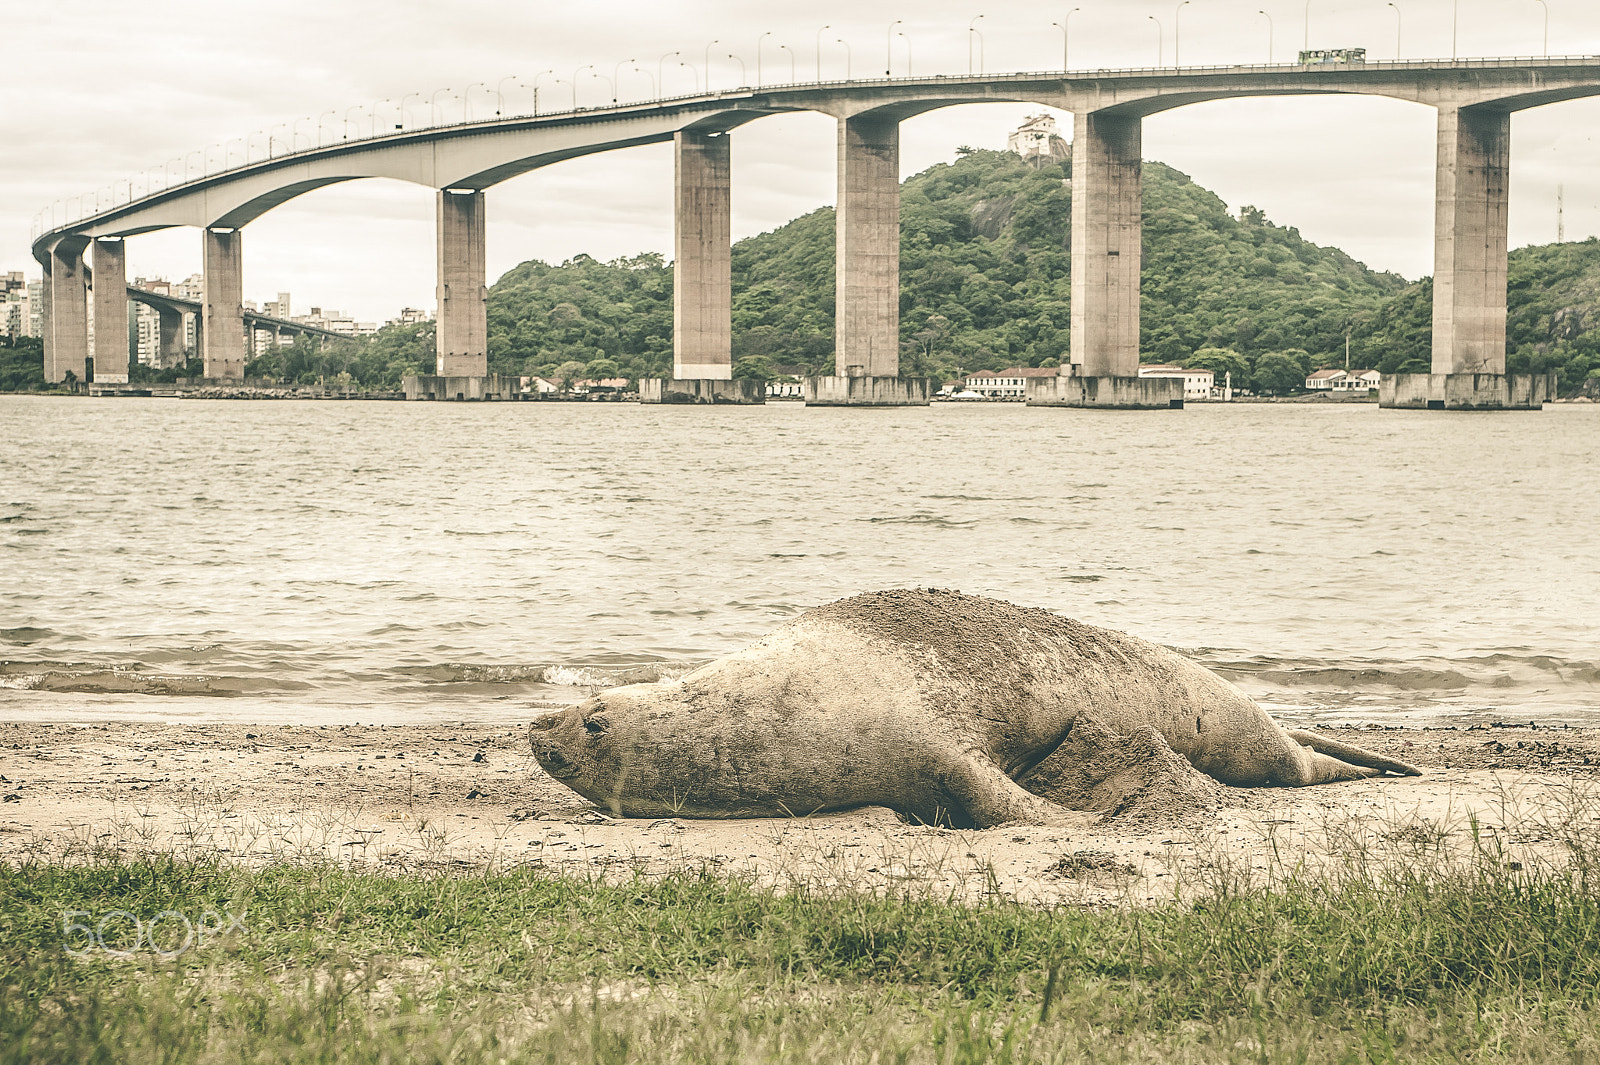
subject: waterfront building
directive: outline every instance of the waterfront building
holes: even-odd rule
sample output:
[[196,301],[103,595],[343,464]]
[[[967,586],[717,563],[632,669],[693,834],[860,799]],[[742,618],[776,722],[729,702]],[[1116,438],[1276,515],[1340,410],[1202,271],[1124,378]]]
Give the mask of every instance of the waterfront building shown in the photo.
[[1006,399],[1024,399],[1026,395],[1026,381],[1031,378],[1049,378],[1058,376],[1060,370],[1055,367],[1013,367],[996,371],[983,371],[970,374],[965,378],[965,389],[977,393],[985,398]]
[[1188,368],[1167,364],[1151,364],[1139,366],[1138,377],[1143,378],[1181,378],[1184,383],[1184,401],[1203,400],[1210,400],[1214,383],[1214,371]]

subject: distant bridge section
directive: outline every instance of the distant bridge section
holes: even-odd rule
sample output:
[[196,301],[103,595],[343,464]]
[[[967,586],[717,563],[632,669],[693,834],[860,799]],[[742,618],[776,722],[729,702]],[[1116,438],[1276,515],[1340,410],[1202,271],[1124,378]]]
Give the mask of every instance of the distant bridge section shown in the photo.
[[1511,114],[1526,109],[1600,94],[1600,57],[1544,58],[1107,70],[862,80],[758,88],[391,132],[249,162],[41,227],[32,248],[47,277],[46,374],[55,381],[87,358],[85,251],[90,251],[95,275],[113,279],[95,314],[109,313],[125,281],[123,239],[180,225],[200,229],[206,294],[201,308],[207,378],[240,379],[247,353],[241,293],[243,228],[270,209],[314,189],[361,178],[389,177],[438,190],[437,379],[425,392],[485,399],[487,372],[485,191],[502,181],[566,159],[650,143],[675,143],[675,378],[700,384],[674,393],[733,402],[741,392],[715,383],[731,378],[730,171],[732,133],[743,124],[776,114],[815,110],[837,120],[836,375],[807,388],[810,402],[877,405],[927,402],[926,385],[899,378],[899,122],[939,108],[979,102],[1028,102],[1074,113],[1071,344],[1058,379],[1041,381],[1030,403],[1077,406],[1166,406],[1165,384],[1139,381],[1142,119],[1152,114],[1209,101],[1262,96],[1373,95],[1405,100],[1437,111],[1437,147],[1433,375],[1400,391],[1406,406],[1504,406],[1507,223]]
[[[163,366],[183,354],[185,344],[184,315],[194,315],[199,324],[196,333],[203,351],[204,345],[203,315],[204,303],[128,284],[126,288],[126,299],[156,309],[159,317],[160,351]],[[275,317],[241,306],[241,318],[246,337],[257,331],[267,331],[275,335],[294,334],[316,337],[320,339],[349,339],[348,335],[307,323]]]

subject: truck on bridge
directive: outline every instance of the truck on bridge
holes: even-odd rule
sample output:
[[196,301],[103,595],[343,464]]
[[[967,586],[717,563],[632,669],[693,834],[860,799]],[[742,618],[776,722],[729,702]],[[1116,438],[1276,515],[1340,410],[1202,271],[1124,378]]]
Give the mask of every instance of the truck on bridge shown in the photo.
[[1299,51],[1299,64],[1304,65],[1341,64],[1364,64],[1366,60],[1366,48],[1345,48],[1341,49],[1306,50]]

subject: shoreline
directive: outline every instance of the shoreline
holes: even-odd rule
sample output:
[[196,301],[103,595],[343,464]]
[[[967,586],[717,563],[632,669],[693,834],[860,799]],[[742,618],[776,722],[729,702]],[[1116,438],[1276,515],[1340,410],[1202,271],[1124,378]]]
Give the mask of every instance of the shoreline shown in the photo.
[[1488,837],[1510,863],[1561,863],[1561,827],[1600,816],[1600,729],[1503,724],[1439,728],[1353,727],[1316,730],[1420,765],[1426,774],[1301,788],[1225,789],[1221,810],[1179,823],[1101,826],[1094,814],[1065,811],[1061,823],[962,831],[906,824],[885,808],[869,807],[796,819],[613,819],[542,772],[530,755],[523,728],[498,725],[287,726],[12,723],[0,727],[0,863],[171,853],[213,855],[258,866],[283,861],[330,861],[399,874],[528,866],[571,876],[652,875],[692,866],[779,885],[794,876],[862,890],[889,890],[917,880],[966,898],[997,893],[1031,903],[1143,904],[1158,901],[1224,867],[1264,876],[1286,859],[1332,866],[1360,855],[1428,845],[1443,853]]

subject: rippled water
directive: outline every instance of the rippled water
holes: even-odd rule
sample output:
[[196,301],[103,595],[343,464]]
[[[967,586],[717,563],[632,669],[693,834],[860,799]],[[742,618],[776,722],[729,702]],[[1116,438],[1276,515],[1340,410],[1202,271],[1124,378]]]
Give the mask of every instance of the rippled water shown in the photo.
[[435,404],[0,398],[0,712],[13,717],[401,722],[444,718],[526,720],[530,701],[579,699],[591,686],[672,674],[737,647],[809,606],[868,589],[925,584],[1002,597],[1159,640],[1200,658],[1291,719],[1422,721],[1473,716],[1600,723],[1599,407],[1557,405],[1537,413],[1382,412],[1368,405],[1195,405],[1182,412],[1116,413],[987,405],[898,410],[646,407],[620,404]]

